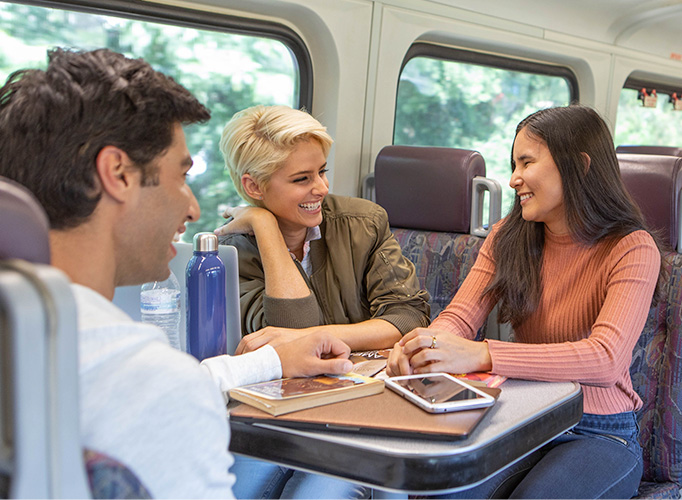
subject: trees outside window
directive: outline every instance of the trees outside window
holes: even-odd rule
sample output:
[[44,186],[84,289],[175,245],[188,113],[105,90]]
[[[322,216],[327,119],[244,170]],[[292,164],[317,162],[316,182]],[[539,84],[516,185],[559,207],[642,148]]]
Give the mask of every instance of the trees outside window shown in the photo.
[[682,147],[682,111],[675,111],[670,101],[670,95],[663,93],[658,93],[657,104],[655,108],[645,108],[642,101],[638,99],[638,90],[627,88],[623,88],[620,95],[614,137],[615,145],[642,145]]

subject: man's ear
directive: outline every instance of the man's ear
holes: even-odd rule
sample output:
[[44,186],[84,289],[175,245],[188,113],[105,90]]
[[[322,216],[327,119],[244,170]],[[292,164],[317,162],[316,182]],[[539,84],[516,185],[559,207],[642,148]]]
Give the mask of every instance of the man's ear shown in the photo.
[[585,176],[588,172],[590,168],[591,163],[591,159],[589,155],[584,152],[580,152],[583,161],[584,169]]
[[249,173],[242,175],[241,180],[243,188],[246,194],[252,198],[258,200],[262,199],[263,195],[263,191],[258,183]]
[[96,166],[103,192],[107,194],[116,201],[122,202],[126,200],[134,187],[139,187],[140,183],[140,173],[137,169],[132,169],[128,167],[132,162],[126,153],[122,150],[114,146],[105,146],[98,154],[96,158]]

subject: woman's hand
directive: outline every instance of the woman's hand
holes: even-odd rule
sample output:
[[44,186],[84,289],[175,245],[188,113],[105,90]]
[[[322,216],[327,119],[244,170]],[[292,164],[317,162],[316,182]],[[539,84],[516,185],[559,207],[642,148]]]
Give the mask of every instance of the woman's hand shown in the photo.
[[219,236],[230,234],[255,234],[256,228],[261,227],[265,224],[273,228],[278,228],[276,218],[271,212],[264,208],[251,206],[241,206],[237,207],[228,207],[222,214],[223,218],[228,218],[232,217],[232,220],[225,225],[214,230],[214,233]]
[[419,328],[405,335],[396,345],[389,359],[387,372],[391,375],[417,373],[443,372],[452,373],[463,373],[492,370],[492,364],[487,343],[468,340],[446,332],[423,328]]
[[239,355],[244,353],[253,351],[267,344],[276,347],[280,345],[297,339],[310,333],[303,330],[288,328],[284,328],[268,326],[243,337],[236,348],[235,354]]
[[386,372],[388,376],[411,375],[412,371],[410,364],[409,356],[406,355],[403,348],[400,344],[400,342],[396,342],[388,358]]

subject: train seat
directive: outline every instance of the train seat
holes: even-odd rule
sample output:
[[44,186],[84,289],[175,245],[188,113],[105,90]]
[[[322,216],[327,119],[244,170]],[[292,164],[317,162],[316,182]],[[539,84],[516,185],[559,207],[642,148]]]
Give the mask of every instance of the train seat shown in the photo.
[[630,372],[634,388],[643,400],[643,407],[637,412],[640,431],[640,443],[643,449],[644,469],[639,498],[680,498],[680,487],[682,483],[682,394],[680,387],[682,371],[682,254],[667,251],[664,255],[664,266],[668,274],[667,289],[663,299],[651,308],[641,335],[634,349]]
[[[41,264],[50,264],[50,252],[48,235],[49,225],[46,215],[33,195],[22,186],[4,177],[0,177],[0,212],[3,216],[0,220],[0,233],[3,237],[0,242],[0,259],[20,258],[29,262]],[[21,237],[8,237],[11,235],[21,235]]]
[[2,439],[0,443],[0,498],[120,498],[124,492],[135,492],[135,498],[143,498],[144,489],[134,475],[123,465],[95,451],[81,449],[79,421],[77,321],[76,307],[67,276],[56,268],[49,266],[50,258],[47,217],[37,201],[24,187],[0,176],[0,324],[1,328],[0,345],[0,390]]
[[3,413],[0,417],[2,426],[2,472],[7,496],[40,498],[69,497],[81,498],[89,496],[80,444],[77,357],[76,311],[67,276],[48,265],[50,260],[47,217],[37,201],[25,188],[9,180],[0,178],[0,323],[2,327],[0,358],[2,373],[1,393]]
[[682,156],[682,148],[673,146],[657,146],[635,145],[621,145],[616,148],[616,153],[621,154],[646,154],[655,155],[678,156]]
[[682,251],[682,245],[679,241],[682,237],[682,232],[679,227],[682,222],[679,211],[682,206],[680,202],[680,193],[682,189],[682,157],[655,155],[629,154],[617,154],[622,177],[628,190],[639,206],[649,226],[658,233],[673,250]]
[[[501,191],[498,182],[485,178],[485,161],[478,152],[458,149],[433,147],[387,146],[377,156],[374,175],[376,202],[386,209],[392,230],[406,257],[415,264],[420,283],[431,294],[431,318],[435,318],[449,303],[475,262],[485,235],[500,217]],[[489,219],[486,225],[482,221],[483,192],[489,190]],[[472,219],[472,211],[481,216]]]
[[682,161],[681,157],[651,155],[619,154],[618,158],[625,185],[642,210],[648,223],[659,231],[664,243],[669,245],[670,249],[664,253],[664,267],[667,272],[667,289],[663,299],[650,310],[644,329],[633,352],[633,359],[630,369],[633,385],[643,401],[643,406],[638,413],[640,436],[644,459],[644,470],[639,498],[680,498],[680,484],[682,480],[682,395],[679,382],[682,378],[682,255],[678,240],[680,233],[679,195],[682,182],[680,172]]

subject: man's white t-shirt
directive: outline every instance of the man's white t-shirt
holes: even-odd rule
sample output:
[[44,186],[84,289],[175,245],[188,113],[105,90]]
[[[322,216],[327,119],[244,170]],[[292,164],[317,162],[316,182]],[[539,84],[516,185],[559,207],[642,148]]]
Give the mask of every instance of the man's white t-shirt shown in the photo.
[[81,434],[84,447],[104,453],[120,461],[132,470],[155,498],[233,498],[231,488],[236,479],[228,471],[234,460],[228,451],[229,427],[224,399],[221,392],[236,386],[281,377],[281,365],[275,350],[269,346],[241,356],[221,356],[207,360],[200,365],[194,357],[170,347],[164,333],[157,327],[133,321],[127,314],[92,289],[74,284],[72,288],[78,308],[80,402]]

